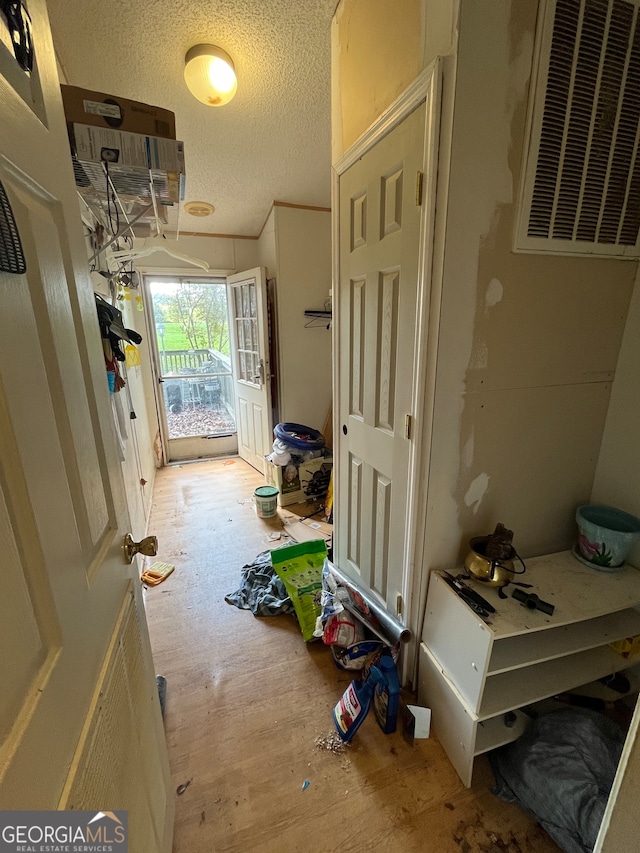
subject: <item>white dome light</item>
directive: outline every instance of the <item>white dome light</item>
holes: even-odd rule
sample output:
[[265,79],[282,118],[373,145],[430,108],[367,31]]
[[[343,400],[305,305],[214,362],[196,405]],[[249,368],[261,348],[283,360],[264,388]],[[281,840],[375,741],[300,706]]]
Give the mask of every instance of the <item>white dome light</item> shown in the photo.
[[237,92],[237,80],[232,59],[225,51],[216,46],[207,44],[193,46],[186,54],[184,75],[187,86],[192,94],[201,102],[209,106],[221,106],[229,102]]

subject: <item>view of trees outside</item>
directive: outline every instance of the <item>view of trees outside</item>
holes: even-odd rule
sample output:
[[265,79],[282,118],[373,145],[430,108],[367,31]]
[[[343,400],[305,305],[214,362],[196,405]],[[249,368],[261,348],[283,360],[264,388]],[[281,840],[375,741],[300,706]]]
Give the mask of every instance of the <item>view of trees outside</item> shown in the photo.
[[234,399],[225,283],[208,283],[185,280],[176,282],[151,280],[150,284],[163,385],[164,407],[169,440],[189,437],[235,434]]
[[156,328],[161,349],[169,352],[179,350],[202,349],[212,349],[229,355],[229,335],[225,284],[185,282],[172,283],[152,282],[151,288]]

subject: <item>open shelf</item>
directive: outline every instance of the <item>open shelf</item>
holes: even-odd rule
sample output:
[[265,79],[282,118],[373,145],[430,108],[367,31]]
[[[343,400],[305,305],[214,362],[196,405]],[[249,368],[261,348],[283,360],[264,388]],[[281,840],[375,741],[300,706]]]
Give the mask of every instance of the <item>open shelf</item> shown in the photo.
[[493,676],[503,672],[541,662],[551,660],[611,643],[623,638],[640,634],[640,611],[630,608],[581,622],[513,637],[496,639],[493,646],[487,672],[487,676]]
[[478,755],[512,742],[521,736],[531,723],[531,719],[525,714],[520,711],[516,710],[513,725],[507,725],[505,721],[506,715],[502,714],[479,723],[477,728],[474,755]]
[[519,668],[488,677],[478,716],[483,719],[530,704],[556,694],[561,693],[622,669],[628,664],[623,657],[606,645],[592,649],[531,665],[525,670]]

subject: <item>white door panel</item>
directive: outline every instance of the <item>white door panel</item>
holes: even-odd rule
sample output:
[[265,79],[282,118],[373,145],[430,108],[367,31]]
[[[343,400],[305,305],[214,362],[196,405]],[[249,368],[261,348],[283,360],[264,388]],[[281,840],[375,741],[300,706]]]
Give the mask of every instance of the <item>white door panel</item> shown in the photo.
[[410,442],[405,433],[406,416],[411,414],[415,361],[421,209],[416,202],[416,180],[424,159],[425,104],[421,105],[340,176],[340,352],[344,354],[340,368],[339,411],[341,435],[337,512],[336,548],[338,565],[363,582],[394,614],[403,583],[409,477]]
[[[132,825],[141,800],[138,849],[169,853],[173,818],[167,758],[140,589],[134,567],[125,565],[122,543],[129,526],[94,301],[89,278],[54,57],[44,2],[29,2],[38,72],[29,77],[12,63],[12,54],[0,43],[0,175],[27,262],[25,273],[0,272],[0,541],[2,559],[0,745],[0,808],[55,809],[69,802],[67,791],[84,786],[83,808],[129,810]],[[105,691],[120,668],[132,689]],[[87,734],[101,727],[102,749],[89,749]],[[127,729],[112,725],[110,721],[128,717]],[[122,756],[120,763],[105,761],[105,755]],[[115,649],[126,664],[119,666]]]
[[258,268],[227,277],[230,330],[234,368],[234,381],[238,419],[238,452],[241,457],[259,471],[264,474],[265,457],[271,450],[272,440],[271,370],[269,356],[266,277],[264,268]]

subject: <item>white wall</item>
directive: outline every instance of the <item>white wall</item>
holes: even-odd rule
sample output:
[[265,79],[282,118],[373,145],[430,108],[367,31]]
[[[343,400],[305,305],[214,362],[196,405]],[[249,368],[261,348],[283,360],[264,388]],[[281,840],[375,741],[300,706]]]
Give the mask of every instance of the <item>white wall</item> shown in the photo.
[[310,319],[304,316],[304,310],[323,309],[331,288],[331,214],[325,211],[276,206],[275,212],[277,321],[278,328],[280,421],[300,423],[321,430],[328,414],[332,398],[331,357],[331,331],[324,327],[304,328]]
[[[636,281],[619,356],[591,498],[591,502],[612,505],[640,517],[640,274]],[[629,561],[640,569],[640,544],[630,554]]]
[[[338,5],[332,24],[332,157],[334,163],[415,78],[423,66],[425,0],[394,0],[393,4],[385,0],[343,0]],[[359,98],[349,98],[348,94],[357,90],[360,94]]]
[[[135,249],[141,249],[156,246],[160,248],[164,247],[182,254],[206,261],[211,270],[217,271],[238,272],[255,267],[258,262],[258,240],[253,238],[210,237],[181,235],[178,240],[157,238],[139,239],[135,241]],[[140,269],[152,268],[156,270],[160,268],[192,268],[183,261],[171,257],[166,253],[159,251],[140,260],[136,266]],[[192,266],[194,273],[202,272],[197,266]]]
[[515,254],[512,249],[537,10],[537,0],[508,4],[483,4],[461,1],[449,185],[444,188],[448,206],[442,279],[442,299],[427,536],[430,566],[444,567],[464,557],[469,537],[490,532],[499,520],[516,531],[514,544],[526,556],[566,549],[576,540],[575,507],[590,497],[624,325],[637,263],[608,259]]
[[267,278],[274,278],[277,274],[276,240],[275,231],[275,225],[276,209],[274,205],[272,208],[258,240],[258,250],[259,264],[265,267],[267,272]]

